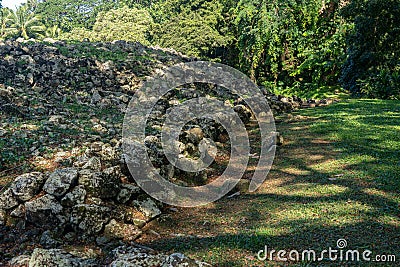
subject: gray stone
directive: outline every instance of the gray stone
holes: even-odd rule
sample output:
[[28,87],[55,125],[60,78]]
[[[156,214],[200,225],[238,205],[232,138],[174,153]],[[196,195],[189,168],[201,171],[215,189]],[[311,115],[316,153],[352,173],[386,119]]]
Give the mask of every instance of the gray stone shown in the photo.
[[157,253],[150,249],[141,248],[125,246],[121,246],[113,250],[114,260],[110,265],[112,267],[126,267],[149,266],[172,267],[202,267],[211,266],[211,265],[191,259],[180,253],[174,253],[169,256],[161,253]]
[[13,193],[11,188],[7,188],[0,196],[0,209],[11,209],[17,206],[18,204],[18,202],[16,198]]
[[83,204],[85,199],[86,193],[86,191],[83,186],[76,186],[71,192],[66,194],[61,200],[61,204],[64,206],[71,207],[79,204]]
[[111,239],[115,238],[118,239],[123,239],[127,241],[132,241],[139,237],[140,236],[142,232],[137,226],[130,224],[121,223],[116,221],[117,220],[112,219],[105,227],[104,232],[104,236]]
[[244,123],[248,123],[250,120],[252,114],[250,110],[245,106],[243,105],[237,105],[234,107],[234,111],[237,112],[240,118]]
[[0,128],[0,137],[2,137],[6,135],[7,131],[1,127]]
[[121,183],[120,176],[121,178],[120,167],[112,167],[106,169],[101,172],[93,172],[90,170],[81,170],[79,178],[79,184],[84,186],[88,194],[93,197],[97,197],[105,199],[116,197],[119,192],[119,184]]
[[71,186],[73,184],[77,181],[78,175],[78,171],[74,168],[64,168],[66,169],[61,169],[57,170],[50,174],[49,178],[48,178],[43,187],[43,190],[50,194],[51,194],[58,197],[63,196],[68,190]]
[[13,258],[8,262],[9,266],[28,266],[29,262],[31,257],[28,255],[21,255]]
[[37,225],[50,224],[57,223],[60,221],[56,215],[60,213],[63,209],[61,205],[57,201],[54,196],[47,194],[46,195],[25,203],[26,215],[26,221],[31,222]]
[[204,135],[204,134],[201,128],[199,127],[194,127],[185,132],[189,141],[195,144],[197,144],[203,139]]
[[97,153],[101,151],[103,144],[102,142],[93,142],[90,147],[90,153],[96,154]]
[[91,266],[96,266],[94,259],[85,259],[77,257],[61,249],[46,249],[36,248],[33,252],[29,262],[29,267],[55,266],[60,267]]
[[97,171],[101,169],[101,162],[99,158],[97,157],[91,157],[84,165],[82,168],[84,169],[88,169],[92,170]]
[[119,155],[114,147],[110,146],[110,144],[104,144],[102,147],[100,154],[101,160],[105,161],[109,161],[114,163],[119,160]]
[[88,197],[86,203],[86,204],[90,204],[101,205],[103,202],[101,198],[93,197]]
[[136,204],[139,210],[144,213],[144,214],[147,218],[148,221],[156,217],[161,214],[161,211],[153,200],[149,198],[145,199],[147,200],[139,201],[134,201],[134,204]]
[[41,236],[40,240],[40,244],[45,248],[54,248],[63,243],[59,240],[57,240],[56,235],[55,233],[49,230],[46,230]]
[[144,140],[145,145],[150,148],[151,147],[159,147],[161,145],[160,141],[157,136],[148,135],[150,136],[146,136]]
[[50,116],[50,117],[48,121],[50,123],[57,125],[65,122],[65,118],[63,116],[59,115],[54,115]]
[[124,203],[128,202],[130,198],[132,195],[131,191],[127,189],[123,188],[119,193],[117,197],[117,199],[119,202],[124,204]]
[[117,197],[117,199],[120,203],[124,203],[128,202],[132,195],[140,193],[140,188],[131,184],[121,184],[121,188],[122,188]]
[[27,173],[17,177],[13,183],[11,187],[12,190],[14,194],[19,200],[23,201],[27,201],[31,199],[33,197],[38,194],[45,180],[45,176],[41,173],[37,172],[33,172],[31,173]]
[[97,90],[94,90],[91,100],[91,103],[94,104],[95,104],[101,101],[102,97],[101,96]]
[[174,253],[170,255],[166,258],[166,259],[161,266],[164,267],[200,267],[211,266],[211,265],[201,262],[193,260],[187,257],[183,254],[179,253]]
[[82,231],[88,235],[95,234],[101,231],[105,222],[109,220],[108,216],[110,209],[106,207],[95,205],[85,204],[81,204],[73,207],[72,214],[71,212],[70,222],[76,226],[78,230]]
[[122,246],[117,248],[113,250],[113,252],[115,259],[110,265],[110,267],[127,267],[148,266],[160,266],[166,260],[167,256],[163,254],[157,254],[151,251],[139,248]]
[[9,214],[11,215],[11,216],[19,218],[24,218],[25,216],[25,206],[22,204],[21,204]]

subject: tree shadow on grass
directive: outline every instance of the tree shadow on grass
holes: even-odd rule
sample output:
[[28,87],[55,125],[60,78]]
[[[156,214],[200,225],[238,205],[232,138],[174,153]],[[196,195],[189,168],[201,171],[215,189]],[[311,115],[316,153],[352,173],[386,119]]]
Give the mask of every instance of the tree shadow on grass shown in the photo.
[[[287,145],[277,152],[277,158],[264,186],[258,193],[243,195],[235,199],[224,199],[206,207],[193,210],[185,209],[179,211],[186,216],[171,214],[172,219],[168,227],[173,230],[188,234],[179,237],[164,235],[162,239],[148,240],[146,244],[165,251],[181,251],[198,256],[202,255],[218,266],[262,266],[267,263],[258,261],[254,258],[256,253],[266,245],[272,249],[288,251],[292,249],[302,250],[311,248],[317,251],[330,248],[336,249],[336,240],[343,238],[347,240],[349,249],[370,250],[377,254],[394,254],[399,261],[400,241],[399,230],[400,212],[399,198],[400,182],[398,147],[400,143],[399,136],[391,129],[382,129],[381,126],[396,126],[398,107],[397,102],[367,101],[352,101],[327,107],[323,109],[309,109],[298,112],[307,120],[281,124],[278,128],[287,138]],[[354,264],[353,263],[336,263],[332,266]],[[331,262],[324,262],[322,266],[329,266]],[[282,265],[273,261],[271,265]],[[306,117],[314,118],[311,123]]]

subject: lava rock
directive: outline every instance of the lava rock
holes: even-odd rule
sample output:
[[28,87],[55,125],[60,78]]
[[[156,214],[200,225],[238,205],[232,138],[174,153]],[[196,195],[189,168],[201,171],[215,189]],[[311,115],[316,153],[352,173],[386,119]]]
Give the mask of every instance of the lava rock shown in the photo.
[[77,257],[61,249],[46,249],[36,248],[33,252],[30,259],[29,263],[29,267],[55,266],[61,267],[78,266],[97,266],[94,259],[85,259]]
[[77,181],[78,175],[78,171],[74,168],[64,168],[66,169],[61,169],[57,170],[50,174],[49,178],[48,178],[43,187],[43,190],[50,194],[55,195],[53,196],[59,197],[63,196],[68,190],[71,186],[73,184]]
[[104,236],[110,239],[116,238],[117,239],[123,239],[127,241],[132,241],[139,237],[142,233],[142,232],[137,226],[130,224],[121,223],[116,221],[117,220],[112,219],[105,227],[104,232]]
[[147,200],[139,201],[134,201],[140,211],[143,212],[147,219],[149,221],[158,216],[161,214],[161,211],[153,200],[149,198],[145,199]]
[[29,200],[38,194],[42,186],[46,179],[44,175],[41,173],[37,172],[33,172],[31,173],[27,173],[17,177],[13,183],[11,187],[13,193],[17,198],[18,199],[22,201],[27,201]]
[[46,195],[25,203],[26,217],[26,221],[33,223],[39,226],[43,226],[45,224],[52,224],[59,223],[60,221],[57,216],[57,214],[60,214],[63,208],[57,201],[54,196],[47,194]]
[[0,209],[11,209],[17,206],[18,204],[18,202],[16,198],[13,193],[11,188],[7,188],[0,196]]
[[78,231],[82,231],[87,234],[90,235],[98,233],[102,230],[103,226],[109,219],[108,215],[110,211],[110,209],[106,207],[90,204],[81,204],[73,207],[73,209],[71,213],[70,222],[76,226]]
[[76,186],[72,191],[68,193],[61,199],[61,203],[63,206],[70,207],[80,204],[83,204],[85,199],[86,193],[86,189],[85,191],[84,186]]

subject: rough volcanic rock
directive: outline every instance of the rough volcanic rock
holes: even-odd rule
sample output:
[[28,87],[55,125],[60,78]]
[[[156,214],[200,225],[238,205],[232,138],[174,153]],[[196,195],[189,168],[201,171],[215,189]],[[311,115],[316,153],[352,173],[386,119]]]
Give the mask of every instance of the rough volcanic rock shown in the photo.
[[84,186],[76,186],[72,191],[68,193],[61,199],[61,203],[63,206],[70,207],[80,204],[83,204],[85,199],[86,193]]
[[77,227],[77,230],[86,233],[90,235],[93,234],[99,233],[102,229],[105,223],[109,220],[109,216],[110,210],[109,208],[92,204],[81,204],[73,207],[72,214],[71,212],[70,222]]
[[115,257],[114,261],[109,265],[112,267],[119,267],[126,266],[124,267],[149,266],[174,267],[202,267],[211,266],[209,264],[195,260],[193,260],[180,253],[174,253],[170,255],[155,252],[151,250],[147,250],[143,248],[130,247],[126,246],[122,246],[113,250],[114,257]]
[[121,223],[116,221],[117,220],[112,219],[105,227],[104,232],[104,236],[111,239],[115,238],[118,239],[123,239],[127,241],[131,241],[136,239],[142,232],[137,226],[130,224]]
[[66,169],[61,169],[57,170],[50,174],[49,178],[48,178],[43,187],[43,190],[50,194],[51,194],[57,197],[63,196],[68,190],[71,186],[72,184],[76,182],[78,177],[78,173],[77,169],[73,168],[64,168]]
[[124,204],[124,203],[128,202],[133,195],[138,194],[140,193],[141,189],[137,186],[130,184],[121,184],[121,189],[117,197],[117,199],[119,202]]
[[17,206],[18,204],[18,202],[16,198],[13,193],[11,188],[9,188],[0,194],[0,209],[11,209]]
[[244,123],[248,123],[249,122],[252,115],[252,113],[250,109],[243,105],[237,105],[234,107],[234,111],[237,112],[240,118]]
[[29,267],[55,266],[61,267],[84,266],[97,266],[94,259],[86,259],[77,257],[61,249],[46,249],[36,248],[33,252],[30,259],[29,263]]
[[6,221],[6,211],[2,209],[0,209],[0,225],[5,225]]
[[19,200],[23,201],[27,201],[34,197],[40,190],[46,178],[45,177],[42,173],[36,172],[31,172],[33,173],[28,173],[18,176],[13,183],[11,187],[13,193]]
[[157,205],[152,199],[148,198],[146,200],[140,201],[134,201],[134,203],[138,206],[139,210],[143,212],[147,218],[147,220],[150,220],[156,217],[161,214],[161,212]]
[[31,256],[27,255],[19,255],[19,256],[12,258],[9,262],[9,266],[17,267],[22,266],[29,266],[29,263]]
[[52,224],[56,225],[60,222],[59,219],[61,217],[57,217],[58,213],[59,215],[63,209],[63,208],[56,199],[55,197],[49,194],[43,196],[25,203],[26,215],[26,221],[33,223],[37,225],[42,226],[46,224]]
[[95,197],[107,199],[108,198],[112,198],[118,195],[119,191],[119,185],[121,182],[120,178],[121,176],[120,167],[111,167],[106,169],[101,172],[100,171],[94,172],[92,170],[84,169],[80,171],[79,176],[79,184],[85,187],[86,191],[90,196]]

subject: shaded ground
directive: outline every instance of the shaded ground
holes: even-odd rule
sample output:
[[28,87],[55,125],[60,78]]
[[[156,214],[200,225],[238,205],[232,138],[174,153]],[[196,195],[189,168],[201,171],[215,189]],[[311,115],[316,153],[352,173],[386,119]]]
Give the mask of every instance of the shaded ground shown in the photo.
[[[263,186],[255,194],[244,194],[199,208],[174,210],[154,224],[149,232],[138,241],[161,251],[181,251],[191,256],[219,266],[282,266],[283,262],[271,261],[263,262],[256,259],[256,253],[267,245],[269,249],[289,251],[293,249],[300,251],[307,249],[313,249],[318,252],[328,248],[337,249],[337,239],[347,239],[347,249],[358,249],[361,253],[367,249],[372,251],[372,260],[377,254],[396,255],[398,265],[400,258],[400,101],[351,100],[332,105],[328,107],[302,110],[282,117],[283,122],[276,125],[285,138],[285,145],[278,150],[272,170]],[[331,262],[325,260],[317,264],[302,262],[299,266],[315,265],[332,266],[352,265],[352,262]],[[382,266],[395,266],[397,263],[386,263]],[[371,262],[369,266],[375,266],[378,262]],[[367,262],[361,262],[362,266],[368,266]]]

